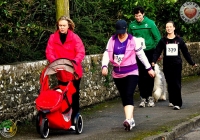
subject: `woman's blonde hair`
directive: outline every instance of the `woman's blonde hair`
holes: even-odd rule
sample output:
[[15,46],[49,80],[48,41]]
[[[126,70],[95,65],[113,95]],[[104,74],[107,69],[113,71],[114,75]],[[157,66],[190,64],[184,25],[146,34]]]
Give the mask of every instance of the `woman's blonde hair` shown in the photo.
[[67,16],[61,16],[58,20],[56,26],[58,30],[59,28],[58,26],[59,22],[59,21],[64,20],[68,21],[69,29],[73,31],[74,31],[75,27],[75,25],[73,21]]

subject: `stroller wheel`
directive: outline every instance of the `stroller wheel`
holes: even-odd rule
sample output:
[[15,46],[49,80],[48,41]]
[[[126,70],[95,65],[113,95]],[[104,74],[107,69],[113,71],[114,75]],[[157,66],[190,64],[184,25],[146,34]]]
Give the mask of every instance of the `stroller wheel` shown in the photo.
[[42,138],[47,138],[49,133],[49,126],[48,119],[47,118],[43,118],[42,121],[42,123],[40,127],[40,133]]
[[40,124],[39,126],[40,120],[40,116],[39,112],[36,116],[36,129],[38,133],[39,135],[40,133]]
[[77,134],[81,134],[83,129],[83,120],[81,115],[80,114],[76,114],[78,115],[75,117],[75,129]]

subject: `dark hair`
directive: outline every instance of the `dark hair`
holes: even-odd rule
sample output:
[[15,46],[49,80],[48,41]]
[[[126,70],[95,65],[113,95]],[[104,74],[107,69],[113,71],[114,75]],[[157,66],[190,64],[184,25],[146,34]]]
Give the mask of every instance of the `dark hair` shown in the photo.
[[133,10],[133,14],[137,14],[140,13],[144,14],[144,10],[143,7],[139,6],[137,8],[136,6]]
[[[173,21],[169,21],[165,24],[170,23],[174,26],[172,27],[175,27],[175,23]],[[180,36],[177,32],[177,28],[176,30],[175,28],[174,33],[176,36],[180,37]]]
[[173,27],[175,27],[175,25],[173,21],[169,21],[165,24],[170,23],[172,23]]

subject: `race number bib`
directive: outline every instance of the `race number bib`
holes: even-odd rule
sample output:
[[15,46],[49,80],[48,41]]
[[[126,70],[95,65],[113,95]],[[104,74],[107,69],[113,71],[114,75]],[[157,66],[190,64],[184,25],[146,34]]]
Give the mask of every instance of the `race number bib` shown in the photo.
[[121,63],[124,56],[124,54],[120,54],[118,55],[114,55],[114,62],[117,62],[115,63],[120,64]]
[[142,47],[142,49],[146,49],[145,41],[144,38],[140,37],[135,37],[135,40],[137,48]]
[[178,56],[178,44],[167,44],[166,47],[166,56]]

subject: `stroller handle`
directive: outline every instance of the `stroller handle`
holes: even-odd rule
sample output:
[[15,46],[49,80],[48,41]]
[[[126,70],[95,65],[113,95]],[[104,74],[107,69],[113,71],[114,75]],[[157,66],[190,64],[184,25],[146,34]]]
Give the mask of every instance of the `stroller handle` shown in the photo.
[[59,58],[61,59],[58,59],[49,64],[45,70],[44,77],[47,75],[51,75],[57,73],[58,70],[64,70],[73,74],[75,73],[74,67],[72,62],[70,62],[72,61],[64,58]]

